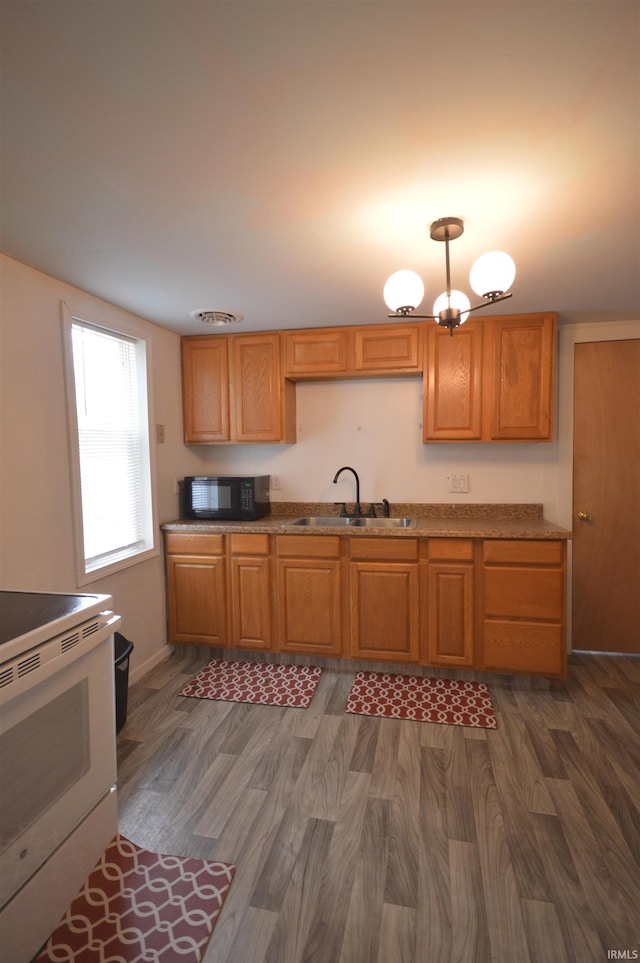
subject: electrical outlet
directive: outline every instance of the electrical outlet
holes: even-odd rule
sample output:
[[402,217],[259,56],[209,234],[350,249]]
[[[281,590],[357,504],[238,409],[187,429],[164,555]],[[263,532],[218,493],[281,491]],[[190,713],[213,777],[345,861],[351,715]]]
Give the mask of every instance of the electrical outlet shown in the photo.
[[467,493],[469,489],[469,477],[467,474],[455,473],[451,473],[447,475],[448,487],[448,491],[452,493]]
[[282,488],[280,475],[271,475],[271,491],[280,491]]

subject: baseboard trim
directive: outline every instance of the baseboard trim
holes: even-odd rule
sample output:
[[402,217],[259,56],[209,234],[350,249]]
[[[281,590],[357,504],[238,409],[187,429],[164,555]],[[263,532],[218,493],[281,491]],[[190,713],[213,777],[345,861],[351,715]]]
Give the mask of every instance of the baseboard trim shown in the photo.
[[130,685],[134,684],[139,681],[156,666],[170,657],[173,651],[173,646],[166,645],[143,663],[130,672],[129,681]]

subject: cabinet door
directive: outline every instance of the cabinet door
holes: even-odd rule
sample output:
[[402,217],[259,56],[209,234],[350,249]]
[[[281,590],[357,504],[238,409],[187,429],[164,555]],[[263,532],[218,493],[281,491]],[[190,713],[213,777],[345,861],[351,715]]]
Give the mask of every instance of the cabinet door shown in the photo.
[[343,374],[348,370],[348,352],[350,329],[327,328],[307,331],[294,331],[285,333],[285,376],[290,377],[304,377],[309,378]]
[[280,352],[280,335],[276,334],[237,336],[232,337],[233,375],[231,382],[231,394],[235,419],[234,439],[241,442],[276,442],[296,439],[290,436],[290,420],[285,420],[284,399],[285,386],[281,377]]
[[401,662],[417,662],[419,653],[419,583],[417,563],[351,561],[350,566],[351,652],[352,657],[391,660]]
[[182,353],[184,444],[198,444],[228,441],[230,437],[228,377],[228,339],[224,337],[207,337],[183,338],[181,343]]
[[488,399],[490,406],[490,439],[495,440],[550,440],[552,435],[553,395],[555,356],[555,315],[536,315],[493,319],[491,328],[490,373],[488,379],[492,389]]
[[451,334],[445,329],[434,324],[427,328],[426,343],[423,435],[424,441],[443,441],[480,440],[482,435],[482,371],[483,328],[477,322],[467,321],[463,326],[459,327]]
[[435,665],[462,667],[474,666],[474,615],[473,568],[471,564],[431,561],[427,567],[427,663]]
[[269,554],[269,536],[262,534],[232,534],[230,538],[231,552],[230,561],[231,590],[230,595],[231,631],[231,646],[256,650],[268,650],[272,648],[271,561]]
[[411,324],[379,325],[354,328],[355,340],[354,346],[355,354],[355,372],[419,373],[421,369],[420,346],[421,327],[416,323]]
[[281,651],[335,656],[342,655],[341,564],[338,559],[307,558],[279,558],[277,578],[278,616],[278,646]]
[[231,646],[256,650],[269,650],[272,646],[270,589],[271,591],[270,562],[269,558],[253,556],[245,557],[234,556],[231,560]]
[[227,626],[225,599],[225,561],[223,557],[211,557],[203,555],[166,555],[169,635],[169,641],[176,643],[192,643],[216,646],[226,646]]

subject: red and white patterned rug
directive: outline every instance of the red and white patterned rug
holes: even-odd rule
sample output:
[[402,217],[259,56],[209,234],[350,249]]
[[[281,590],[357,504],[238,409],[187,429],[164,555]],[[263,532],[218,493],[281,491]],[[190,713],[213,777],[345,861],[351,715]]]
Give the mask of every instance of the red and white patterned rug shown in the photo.
[[181,691],[179,695],[199,698],[299,708],[306,708],[313,698],[322,670],[316,667],[268,663],[258,663],[214,660],[203,668]]
[[107,848],[34,963],[103,963],[108,960],[123,963],[200,963],[235,872],[235,866],[226,863],[155,854],[143,849],[118,834]]
[[482,683],[457,681],[443,679],[408,676],[376,672],[360,671],[356,676],[347,701],[346,711],[351,713],[474,727],[497,728],[497,721],[488,687]]

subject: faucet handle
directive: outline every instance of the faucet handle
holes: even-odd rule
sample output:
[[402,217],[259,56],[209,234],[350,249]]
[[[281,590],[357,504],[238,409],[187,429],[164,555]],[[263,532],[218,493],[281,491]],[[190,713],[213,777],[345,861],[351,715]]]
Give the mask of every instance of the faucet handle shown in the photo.
[[337,502],[336,501],[335,505],[341,505],[340,517],[348,517],[348,514],[346,508],[346,503],[342,502],[343,503]]
[[370,505],[369,509],[367,513],[367,517],[371,517],[376,518],[375,505],[374,503],[370,503]]
[[390,516],[390,508],[389,501],[385,498],[382,499],[383,510],[383,514],[386,519]]

